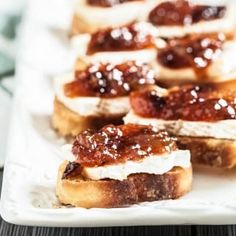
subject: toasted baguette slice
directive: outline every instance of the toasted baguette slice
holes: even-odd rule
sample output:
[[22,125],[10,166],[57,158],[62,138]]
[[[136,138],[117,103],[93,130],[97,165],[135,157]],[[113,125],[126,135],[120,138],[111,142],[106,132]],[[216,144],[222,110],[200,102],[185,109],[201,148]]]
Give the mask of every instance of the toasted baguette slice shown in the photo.
[[56,99],[54,101],[54,111],[52,119],[52,123],[53,127],[57,130],[60,135],[65,136],[75,136],[82,131],[86,129],[98,129],[108,124],[121,124],[123,115],[105,117],[101,116],[97,117],[87,116],[89,117],[82,116],[72,111],[65,106],[61,102]]
[[109,208],[126,206],[147,201],[152,201],[168,199],[175,199],[180,197],[186,193],[191,189],[192,179],[192,169],[190,168],[185,169],[177,167],[162,175],[146,174],[131,174],[127,179],[122,181],[107,179],[95,181],[90,179],[86,179],[82,176],[78,176],[68,179],[63,179],[62,177],[68,163],[66,160],[59,168],[56,192],[61,203],[68,204],[78,207],[91,208]]
[[191,154],[191,161],[193,164],[206,165],[211,167],[224,168],[231,168],[235,166],[236,166],[236,141],[234,140],[220,139],[209,138],[191,137],[180,137],[180,135],[177,139],[177,144],[180,149],[186,149],[190,150]]

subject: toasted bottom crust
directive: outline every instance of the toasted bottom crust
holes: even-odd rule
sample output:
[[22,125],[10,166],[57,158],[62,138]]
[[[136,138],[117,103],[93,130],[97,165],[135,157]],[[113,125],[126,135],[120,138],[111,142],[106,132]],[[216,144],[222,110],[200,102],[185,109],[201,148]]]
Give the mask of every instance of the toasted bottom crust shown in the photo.
[[192,183],[192,169],[190,168],[185,169],[177,167],[162,175],[146,174],[132,174],[127,179],[122,181],[109,179],[96,181],[88,179],[85,179],[81,176],[71,179],[61,179],[68,162],[66,161],[61,164],[59,170],[56,191],[58,197],[61,203],[68,204],[78,207],[91,208],[109,208],[126,206],[147,201],[152,201],[168,199],[176,199],[190,191]]
[[231,168],[235,166],[236,164],[236,141],[232,140],[222,139],[207,138],[193,137],[178,137],[177,140],[177,144],[180,149],[182,149],[186,150],[186,149],[190,150],[191,154],[191,162],[194,164],[205,165],[213,167],[222,168]]
[[82,131],[86,129],[98,129],[108,124],[121,124],[122,120],[123,114],[118,116],[110,117],[89,117],[81,116],[78,114],[70,110],[59,101],[56,98],[54,101],[54,111],[52,119],[52,123],[54,128],[58,131],[60,135],[65,136],[75,136]]

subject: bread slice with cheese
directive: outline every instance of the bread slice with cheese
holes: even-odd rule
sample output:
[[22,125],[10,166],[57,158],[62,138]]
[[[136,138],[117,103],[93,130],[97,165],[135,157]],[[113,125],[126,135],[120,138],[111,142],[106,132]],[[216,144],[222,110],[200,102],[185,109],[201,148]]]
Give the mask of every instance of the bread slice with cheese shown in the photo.
[[69,136],[67,137],[75,136],[82,131],[89,128],[90,129],[98,129],[107,124],[121,124],[122,122],[123,113],[119,115],[111,116],[108,117],[104,116],[82,116],[77,113],[76,113],[68,108],[56,98],[55,97],[54,104],[54,110],[52,118],[52,124],[53,126],[58,132],[61,136]]
[[213,138],[195,137],[182,137],[178,136],[177,139],[177,144],[180,149],[186,149],[190,150],[191,154],[191,160],[194,165],[208,166],[218,168],[231,168],[236,166],[236,140],[218,139]]
[[[140,16],[145,14],[151,10],[155,6],[156,2],[152,0],[142,1],[100,1],[101,4],[98,3],[100,2],[95,0],[96,4],[92,4],[85,0],[75,0],[75,9],[74,16],[72,21],[71,30],[71,35],[76,35],[80,33],[94,33],[95,31],[109,27],[115,27],[131,23],[136,21]],[[107,2],[108,6],[102,6]]]
[[130,108],[129,99],[129,93],[142,87],[155,84],[155,76],[151,68],[146,64],[135,61],[127,61],[121,64],[105,63],[86,64],[86,63],[79,60],[76,65],[74,74],[72,73],[56,77],[54,81],[55,94],[54,109],[52,121],[54,128],[58,130],[61,135],[66,136],[73,136],[86,129],[98,129],[107,124],[122,124],[122,119],[128,112]]
[[[165,121],[152,118],[144,118],[137,115],[132,111],[124,118],[125,123],[133,122],[134,124],[151,125],[165,129],[172,135],[177,138],[177,144],[180,149],[185,149],[190,150],[191,154],[191,161],[193,165],[199,165],[220,168],[231,168],[236,166],[236,141],[233,137],[233,133],[234,127],[231,121],[227,122],[208,124],[204,122],[200,122],[174,121]],[[225,136],[227,138],[222,138]],[[214,136],[216,137],[209,137]]]
[[78,207],[91,208],[105,208],[122,207],[147,201],[154,201],[168,199],[175,199],[180,197],[190,191],[192,182],[192,172],[191,168],[187,168],[175,167],[163,175],[147,174],[142,173],[129,175],[127,179],[122,181],[109,179],[95,180],[87,179],[80,175],[66,179],[62,178],[64,172],[68,163],[67,161],[61,164],[59,171],[56,190],[57,195],[61,203],[68,204]]
[[236,126],[235,81],[230,81],[222,83],[216,83],[200,84],[196,85],[190,84],[178,87],[172,88],[168,90],[157,88],[145,91],[140,91],[132,93],[130,97],[132,110],[124,117],[124,123],[131,123],[142,125],[151,125],[159,129],[164,129],[171,135],[178,138],[177,144],[180,149],[188,149],[191,153],[191,160],[194,165],[199,164],[212,167],[225,168],[231,168],[236,166],[236,137],[235,130]]
[[109,62],[117,64],[132,60],[148,63],[154,62],[157,54],[156,44],[158,33],[157,29],[150,24],[146,22],[135,22],[133,23],[127,24],[114,27],[110,27],[103,29],[97,31],[92,34],[85,33],[76,35],[71,38],[71,45],[73,50],[73,54],[75,58],[81,59],[86,61],[90,63],[99,63],[97,62],[107,63]]
[[168,135],[166,131],[157,129],[151,126],[129,124],[124,125],[108,125],[97,131],[86,130],[76,136],[75,140],[72,145],[68,144],[64,146],[64,159],[69,161],[64,161],[59,168],[56,191],[59,199],[62,204],[69,204],[78,207],[92,208],[96,207],[101,208],[106,208],[121,207],[148,201],[154,201],[168,199],[176,199],[188,192],[191,188],[192,180],[192,173],[189,150],[179,150],[176,144],[176,140]]

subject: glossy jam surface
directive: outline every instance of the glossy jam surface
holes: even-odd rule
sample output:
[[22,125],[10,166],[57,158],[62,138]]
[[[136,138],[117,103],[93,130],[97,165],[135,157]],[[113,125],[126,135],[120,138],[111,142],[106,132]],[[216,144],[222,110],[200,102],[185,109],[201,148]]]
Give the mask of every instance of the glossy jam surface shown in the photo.
[[109,125],[104,127],[100,130],[96,132],[89,131],[85,131],[78,135],[73,145],[72,151],[76,159],[77,164],[78,162],[82,166],[88,166],[92,167],[96,166],[100,166],[118,163],[123,163],[129,160],[139,160],[153,154],[160,154],[172,151],[176,149],[175,139],[169,137],[167,133],[163,131],[156,131],[153,127],[149,126],[145,126],[130,124],[117,126]]
[[164,48],[160,49],[157,58],[158,62],[163,66],[172,69],[180,69],[189,67],[193,68],[196,73],[198,77],[204,76],[204,72],[214,59],[222,50],[223,45],[225,38],[225,36],[221,34],[208,34],[206,35],[202,35],[188,36],[181,39],[177,39],[169,40]]
[[108,28],[97,32],[91,35],[91,39],[89,43],[87,53],[92,54],[97,52],[114,51],[118,51],[137,50],[149,48],[154,47],[154,38],[152,33],[149,29],[146,24],[142,23],[136,23],[132,24],[115,28]]
[[105,7],[110,7],[121,4],[128,2],[143,1],[145,0],[87,0],[87,4],[92,5],[90,6]]
[[207,84],[203,85],[186,85],[179,88],[174,88],[168,91],[166,95],[162,95],[155,90],[149,90],[131,93],[131,104],[132,108],[136,114],[142,117],[151,118],[155,118],[167,120],[179,120],[177,119],[192,121],[201,121],[212,122],[221,120],[232,119],[236,119],[236,92],[231,92],[227,93],[224,89],[216,85],[212,84]]
[[65,95],[69,97],[86,96],[94,96],[106,98],[112,98],[120,96],[126,96],[132,91],[139,89],[141,86],[155,83],[154,73],[147,65],[132,61],[130,61],[125,63],[117,65],[107,64],[97,64],[89,66],[85,71],[77,71],[75,74],[75,80],[67,84],[65,84],[64,89]]
[[183,0],[178,0],[176,1],[167,1],[160,4],[151,11],[149,15],[149,21],[153,24],[159,26],[169,26],[190,25],[202,21],[208,21],[223,18],[225,14],[226,10],[226,6],[216,6],[200,5],[196,5],[187,1]]

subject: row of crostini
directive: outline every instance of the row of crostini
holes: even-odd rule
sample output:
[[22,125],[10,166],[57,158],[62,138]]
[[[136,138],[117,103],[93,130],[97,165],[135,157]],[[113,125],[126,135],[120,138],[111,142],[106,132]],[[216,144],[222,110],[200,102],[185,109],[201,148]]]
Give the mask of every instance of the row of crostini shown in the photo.
[[75,54],[81,59],[87,63],[112,63],[117,64],[122,63],[128,60],[133,60],[150,64],[154,71],[157,79],[170,86],[185,82],[200,81],[219,81],[231,79],[230,75],[236,71],[236,61],[232,59],[236,51],[236,41],[233,36],[226,35],[221,32],[209,33],[193,34],[180,38],[161,38],[157,29],[149,24],[144,22],[132,23],[128,25],[100,30],[92,34],[81,34],[72,38],[72,43]]
[[222,5],[217,5],[201,0],[196,4],[197,1],[185,0],[168,0],[170,1],[162,0],[86,0],[75,0],[75,12],[72,27],[71,34],[76,35],[79,33],[93,33],[99,30],[109,27],[115,27],[128,24],[133,22],[146,21],[158,28],[160,36],[165,38],[182,37],[189,34],[200,33],[204,33],[221,32],[227,34],[231,34],[235,28],[235,4],[232,2]]
[[66,161],[61,165],[58,173],[57,194],[61,203],[82,207],[120,207],[142,202],[177,198],[183,195],[191,189],[192,179],[191,164],[222,168],[233,168],[236,164],[236,136],[234,132],[236,115],[236,83],[233,78],[236,67],[236,61],[232,60],[236,47],[234,32],[236,22],[232,5],[223,5],[219,6],[193,3],[185,0],[168,1],[122,0],[113,1],[107,0],[78,1],[72,26],[72,46],[78,58],[73,72],[55,78],[55,93],[53,125],[60,135],[76,138],[73,143],[64,147]]

